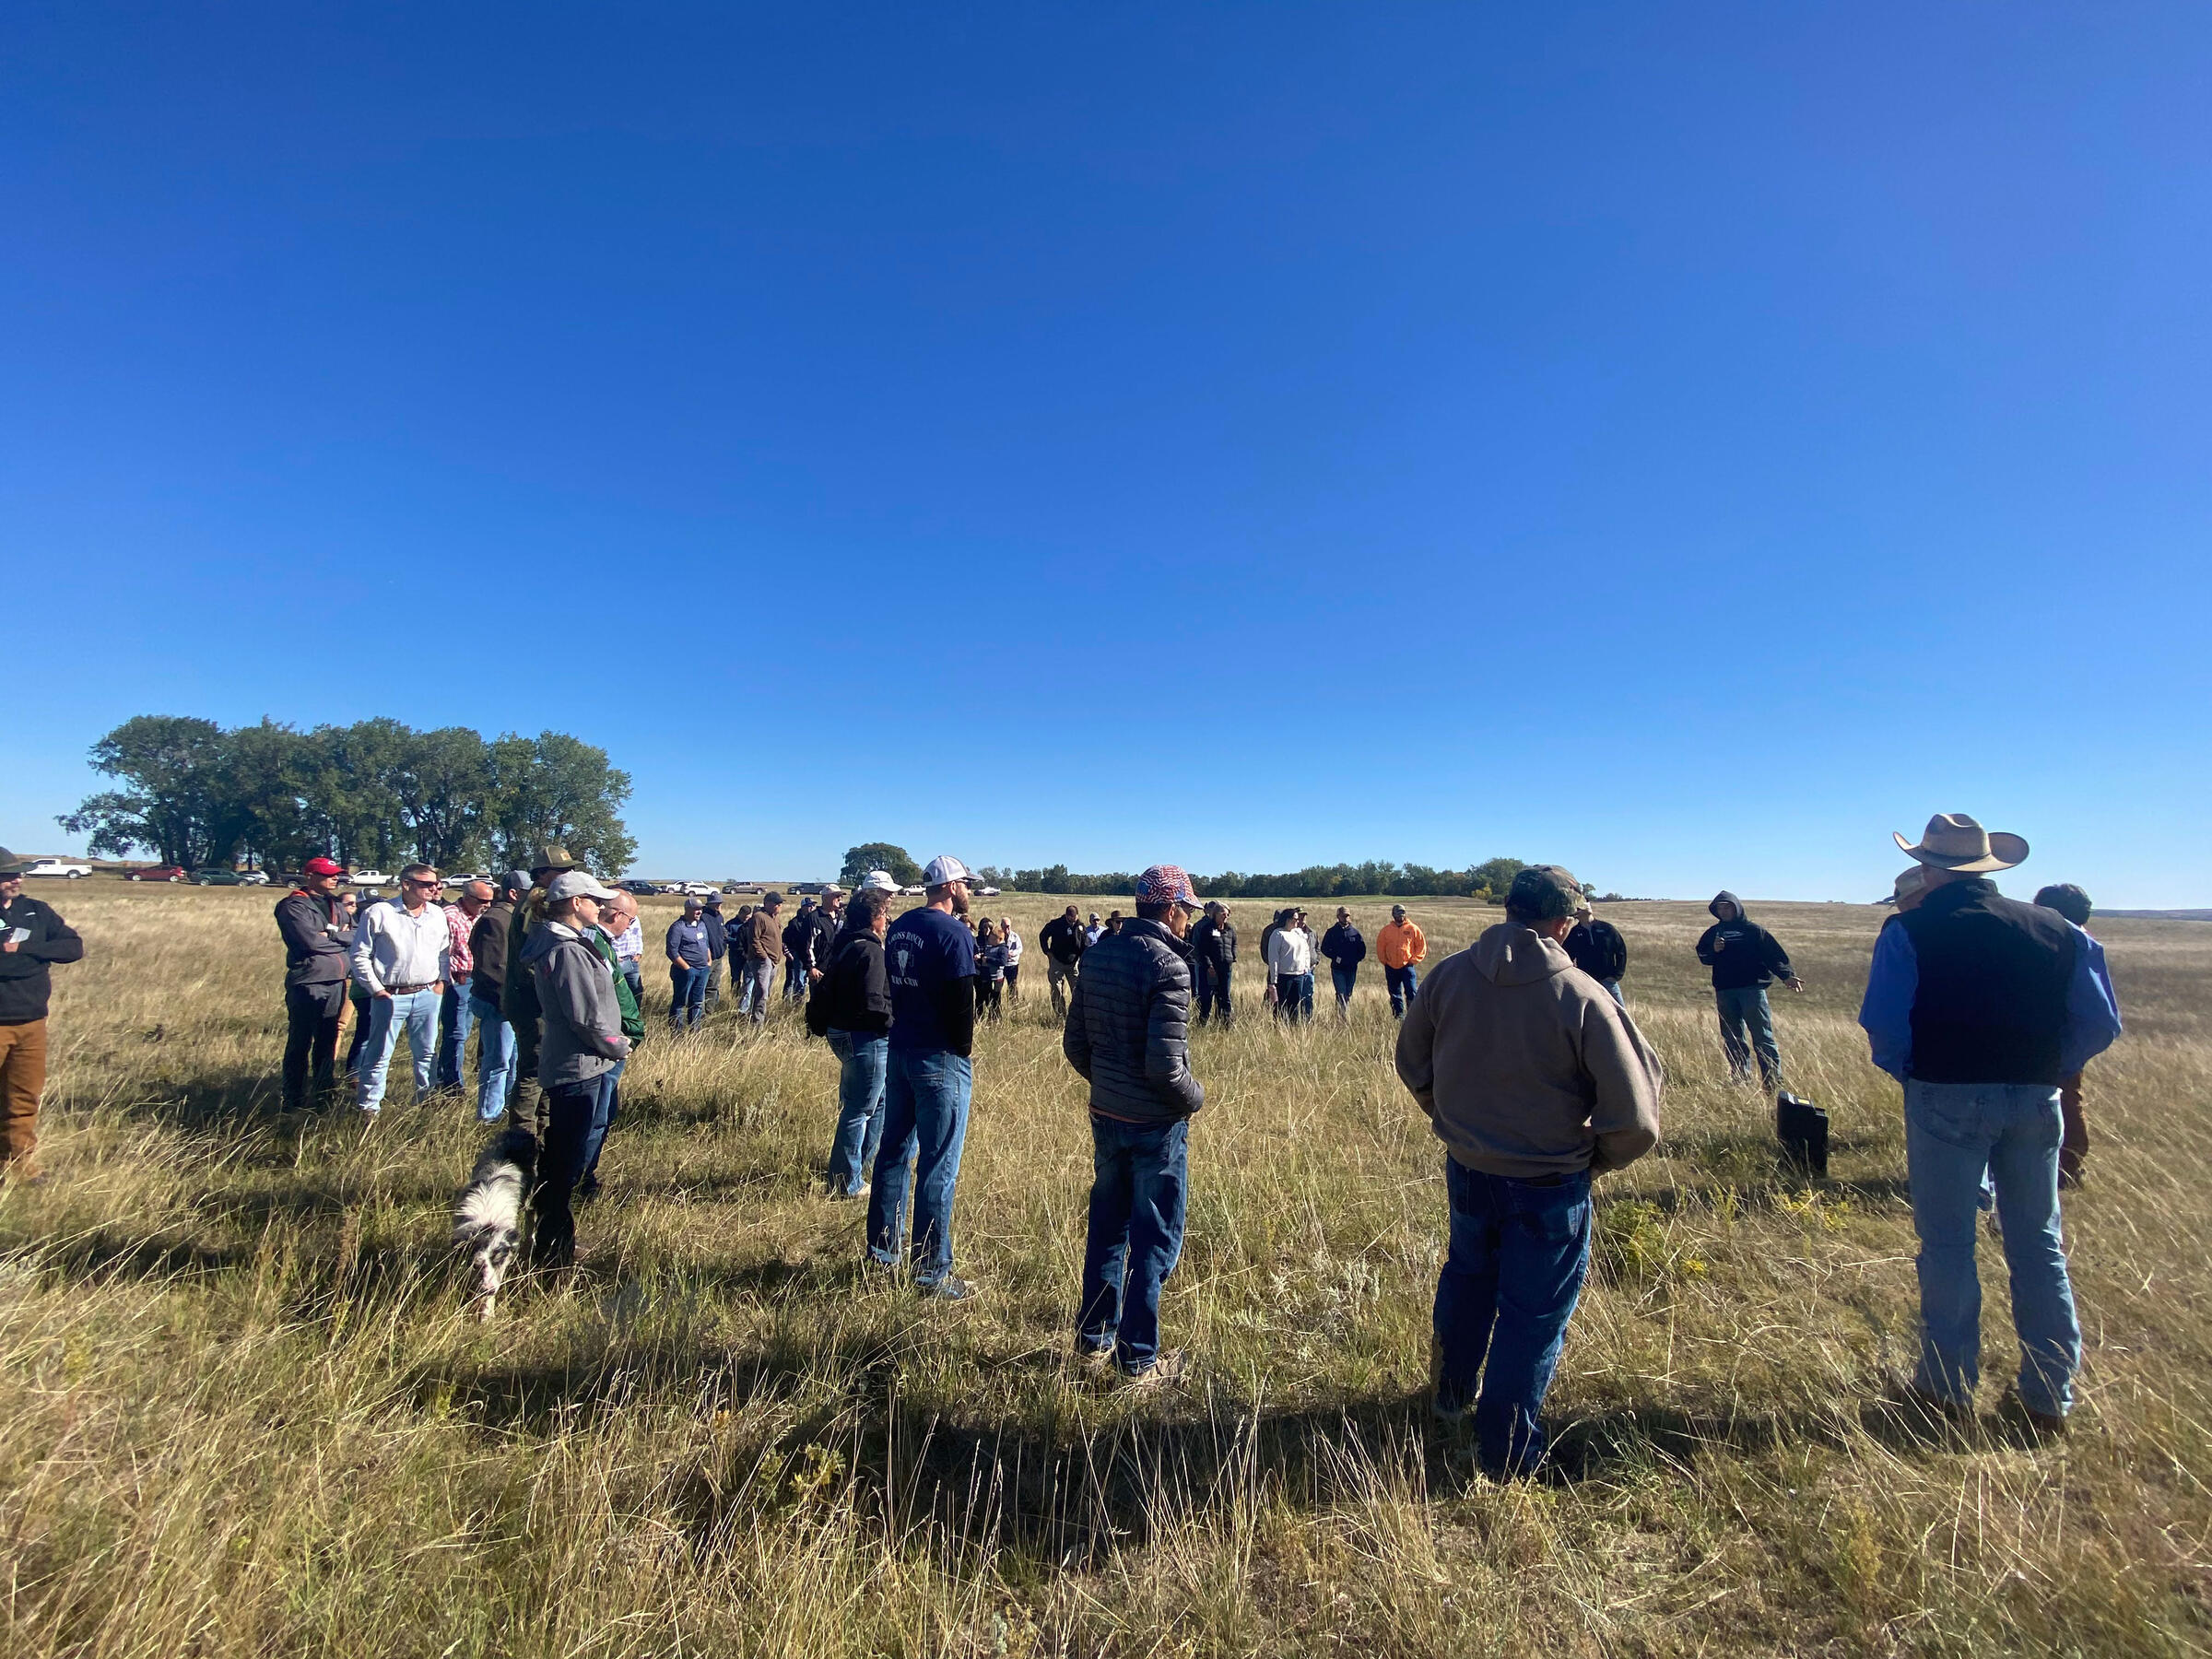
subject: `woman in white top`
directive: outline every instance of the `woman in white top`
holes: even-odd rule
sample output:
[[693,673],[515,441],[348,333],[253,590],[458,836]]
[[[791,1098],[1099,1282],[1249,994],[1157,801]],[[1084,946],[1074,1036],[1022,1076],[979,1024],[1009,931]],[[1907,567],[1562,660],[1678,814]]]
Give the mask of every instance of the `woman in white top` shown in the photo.
[[1010,917],[1002,917],[999,924],[1004,950],[1006,993],[1008,1000],[1018,1002],[1018,971],[1024,947],[1021,937],[1015,929]]

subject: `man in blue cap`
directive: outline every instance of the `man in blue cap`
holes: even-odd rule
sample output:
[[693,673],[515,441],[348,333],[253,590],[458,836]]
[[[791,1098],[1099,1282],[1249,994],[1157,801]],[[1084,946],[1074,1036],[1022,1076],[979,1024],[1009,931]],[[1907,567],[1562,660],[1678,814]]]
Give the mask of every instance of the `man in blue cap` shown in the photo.
[[1135,1387],[1158,1386],[1180,1380],[1185,1357],[1159,1347],[1159,1313],[1162,1283],[1179,1259],[1185,1216],[1188,1121],[1204,1103],[1204,1090],[1190,1069],[1187,1042],[1192,980],[1187,934],[1202,905],[1181,867],[1159,864],[1145,870],[1136,884],[1136,917],[1087,950],[1064,1030],[1063,1052],[1089,1084],[1094,1164],[1077,1340],[1083,1358],[1113,1367]]

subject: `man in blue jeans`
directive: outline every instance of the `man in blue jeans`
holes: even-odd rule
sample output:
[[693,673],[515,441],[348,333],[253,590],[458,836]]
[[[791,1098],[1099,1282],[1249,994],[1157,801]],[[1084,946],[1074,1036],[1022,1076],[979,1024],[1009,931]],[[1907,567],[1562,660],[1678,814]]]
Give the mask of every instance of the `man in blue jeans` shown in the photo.
[[722,924],[705,920],[700,900],[696,896],[685,898],[682,913],[667,929],[664,947],[669,962],[672,989],[671,1018],[673,1030],[680,1035],[688,1029],[696,1029],[704,1019],[708,986],[714,958],[713,941]]
[[[905,1252],[916,1288],[935,1298],[958,1301],[974,1295],[974,1287],[954,1276],[951,1224],[972,1083],[971,1058],[974,1026],[974,939],[960,921],[970,903],[968,869],[959,860],[940,854],[924,868],[926,903],[897,919],[886,935],[885,950],[892,1011],[883,1126],[874,1171],[865,1235],[869,1258],[879,1266],[897,1267],[901,1259],[910,1173],[914,1187],[911,1242]],[[776,959],[763,957],[771,972]]]
[[1755,1052],[1763,1086],[1770,1093],[1779,1088],[1782,1077],[1779,1053],[1766,987],[1778,978],[1794,993],[1803,992],[1804,982],[1792,970],[1786,951],[1768,931],[1749,920],[1735,894],[1724,889],[1708,905],[1716,922],[1700,936],[1695,947],[1699,961],[1710,968],[1719,1021],[1733,1081],[1747,1083]]
[[450,970],[451,928],[443,908],[434,901],[442,887],[437,871],[428,865],[411,864],[401,871],[399,900],[370,908],[358,924],[349,958],[353,982],[370,996],[371,1030],[359,1077],[358,1105],[371,1121],[381,1111],[390,1058],[400,1033],[405,1030],[414,1059],[416,1099],[419,1104],[431,1093],[437,1018]]
[[2080,1354],[2079,1330],[2060,1226],[2058,1180],[2062,1135],[2061,1085],[2117,1038],[2122,1023],[2100,944],[2060,914],[2001,896],[1985,875],[2023,862],[2029,847],[2020,836],[1987,831],[1971,816],[1936,814],[1917,845],[1896,840],[1927,872],[1920,901],[1880,930],[1861,1013],[1875,1064],[1904,1085],[1909,1182],[1917,1236],[1923,1335],[1911,1395],[1932,1418],[1957,1422],[1971,1418],[1978,1376],[1981,1295],[1976,1262],[1976,1208],[1985,1170],[1994,1187],[2021,1358],[2015,1400],[2028,1428],[2039,1436],[2064,1432]]
[[1565,870],[1540,865],[1518,872],[1508,893],[1505,921],[1439,965],[1407,1007],[1395,1049],[1396,1069],[1448,1148],[1449,1248],[1439,1279],[1433,1319],[1434,1415],[1448,1424],[1472,1419],[1482,1466],[1500,1480],[1534,1470],[1548,1445],[1539,1415],[1588,1266],[1594,1173],[1628,1165],[1656,1144],[1662,1077],[1658,1061],[1625,1010],[1568,957],[1562,946],[1581,888]]
[[1089,1084],[1095,1161],[1077,1339],[1079,1355],[1100,1363],[1112,1362],[1121,1376],[1140,1388],[1172,1383],[1183,1375],[1184,1355],[1160,1349],[1159,1317],[1162,1283],[1179,1260],[1185,1216],[1188,1120],[1203,1106],[1204,1091],[1190,1069],[1187,1039],[1192,997],[1191,950],[1185,937],[1202,907],[1182,868],[1156,864],[1136,883],[1136,917],[1088,950],[1064,1029],[1063,1053]]
[[885,895],[865,889],[854,897],[847,923],[841,930],[814,986],[808,1010],[809,1030],[819,1030],[841,1063],[839,1113],[827,1172],[831,1197],[855,1198],[868,1190],[868,1173],[879,1150],[888,1058],[888,1035],[892,1006],[883,943],[888,926],[888,904]]

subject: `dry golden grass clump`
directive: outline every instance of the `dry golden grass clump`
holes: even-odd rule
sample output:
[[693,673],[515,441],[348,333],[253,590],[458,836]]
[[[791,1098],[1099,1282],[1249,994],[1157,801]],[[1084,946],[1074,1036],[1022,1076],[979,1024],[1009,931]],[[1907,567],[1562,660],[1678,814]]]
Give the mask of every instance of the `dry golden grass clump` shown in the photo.
[[[1631,945],[1630,1005],[1669,1066],[1661,1151],[1599,1187],[1599,1253],[1550,1403],[1563,1431],[1550,1479],[1494,1487],[1425,1418],[1426,1329],[1445,1217],[1440,1149],[1389,1066],[1394,1027],[1371,969],[1348,1022],[1285,1033],[1262,1018],[1253,969],[1240,973],[1246,1018],[1194,1043],[1210,1102],[1194,1129],[1189,1243],[1165,1308],[1169,1339],[1196,1355],[1191,1384],[1165,1395],[1114,1393],[1069,1359],[1089,1159],[1082,1088],[1062,1060],[1036,950],[1020,1005],[981,1034],[956,1241],[980,1304],[931,1306],[859,1269],[861,1209],[820,1195],[836,1066],[786,1010],[758,1036],[724,1009],[696,1039],[666,1035],[665,978],[580,1236],[583,1271],[564,1288],[523,1286],[488,1327],[464,1320],[445,1216],[483,1135],[465,1106],[411,1103],[404,1074],[372,1129],[346,1111],[288,1123],[276,1111],[282,963],[265,892],[136,889],[100,881],[51,895],[88,940],[86,962],[58,971],[44,1188],[0,1194],[0,1651],[11,1655],[839,1653],[2185,1653],[2212,1648],[2211,1274],[2206,1265],[2212,926],[2102,923],[2130,1032],[2090,1073],[2091,1183],[2066,1206],[2088,1356],[2074,1434],[2031,1451],[1996,1427],[1930,1444],[1884,1404],[1913,1350],[1915,1301],[1897,1089],[1867,1065],[1853,1018],[1879,912],[1857,906],[1754,906],[1796,958],[1810,991],[1774,998],[1791,1085],[1834,1113],[1833,1180],[1809,1191],[1779,1179],[1760,1098],[1729,1085],[1690,942],[1708,918],[1693,904],[1609,906]],[[2000,1260],[1985,1249],[1985,1406],[2017,1365]],[[1497,917],[1481,906],[1417,901],[1435,961]],[[1032,939],[1054,901],[1014,895],[992,904]],[[1267,907],[1237,905],[1249,952]],[[1386,905],[1352,906],[1371,938]]]

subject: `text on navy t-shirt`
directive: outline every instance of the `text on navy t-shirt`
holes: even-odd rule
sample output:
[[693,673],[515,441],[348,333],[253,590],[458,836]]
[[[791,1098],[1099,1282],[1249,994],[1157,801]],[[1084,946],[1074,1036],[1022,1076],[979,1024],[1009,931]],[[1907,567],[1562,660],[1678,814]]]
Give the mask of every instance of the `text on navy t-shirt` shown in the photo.
[[948,982],[971,977],[975,971],[973,939],[964,925],[949,914],[925,906],[902,914],[888,929],[883,945],[893,1007],[889,1046],[901,1051],[942,1050],[950,1046],[937,1012],[936,1001]]

